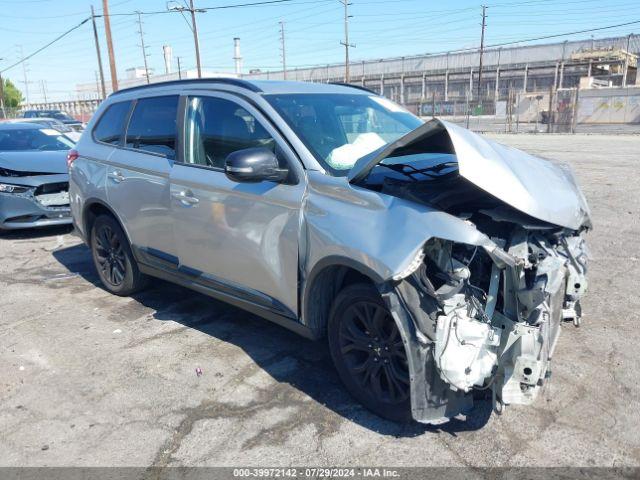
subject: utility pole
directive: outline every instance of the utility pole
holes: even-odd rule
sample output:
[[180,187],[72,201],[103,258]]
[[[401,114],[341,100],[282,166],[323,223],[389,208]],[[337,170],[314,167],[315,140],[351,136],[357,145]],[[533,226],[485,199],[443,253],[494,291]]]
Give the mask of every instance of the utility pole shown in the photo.
[[22,63],[23,73],[25,88],[25,92],[26,102],[27,106],[30,105],[29,89],[28,83],[29,84],[27,77],[27,68],[26,61],[24,61],[24,56],[22,44],[18,46],[19,51],[19,55],[21,59],[23,59]]
[[102,100],[106,97],[106,90],[105,85],[103,68],[100,49],[98,36],[95,17],[95,13],[93,5],[91,7],[91,14],[94,36],[95,45],[96,49],[99,71],[101,84]]
[[625,54],[624,66],[622,82],[622,87],[626,87],[627,85],[628,70],[629,64],[629,59],[630,51],[629,53],[630,46],[630,42],[632,34],[627,35],[627,44]]
[[286,57],[285,38],[285,32],[284,21],[280,21],[280,33],[281,49],[282,63],[283,75],[283,79],[286,80],[287,78]]
[[147,62],[147,58],[146,49],[144,41],[143,28],[142,30],[141,12],[139,11],[135,13],[137,13],[139,29],[138,32],[140,36],[142,53],[143,54],[145,74],[147,84],[150,84],[149,78],[149,74]]
[[43,92],[44,103],[48,103],[47,96],[46,85],[45,80],[41,80],[41,84],[42,94]]
[[94,71],[95,75],[96,87],[96,93],[98,98],[100,98],[100,84],[99,75],[97,71]]
[[190,0],[190,10],[192,21],[192,27],[194,38],[195,49],[197,69],[198,78],[201,78],[201,65],[198,34],[197,28],[196,17],[195,15],[196,11],[194,8],[194,4],[193,0]]
[[103,14],[105,29],[106,38],[109,58],[110,72],[112,85],[112,92],[116,92],[118,89],[118,81],[116,67],[115,56],[113,46],[111,33],[109,13],[108,6],[108,0],[103,0]]
[[[6,118],[5,108],[4,101],[4,81],[2,78],[1,70],[0,72],[0,118]],[[4,60],[4,58],[0,58],[0,61]]]
[[194,39],[195,50],[197,70],[198,78],[201,78],[201,65],[199,43],[196,19],[196,13],[204,13],[207,11],[204,9],[195,9],[193,0],[189,0],[189,7],[185,7],[177,5],[171,6],[172,7],[167,6],[169,11],[176,11],[181,13],[181,14],[185,11],[189,11],[191,16],[191,24],[189,26],[193,33]]
[[178,74],[179,80],[183,79],[182,78],[181,73],[181,63],[180,58],[179,56],[175,57],[177,58]]
[[478,82],[477,95],[479,104],[480,106],[482,101],[481,94],[481,86],[483,67],[484,42],[486,23],[486,11],[487,7],[484,5],[482,5],[482,25],[481,38],[479,60]]
[[350,46],[355,48],[355,45],[349,43],[349,35],[348,22],[351,17],[348,13],[348,7],[350,4],[348,0],[339,0],[344,6],[344,41],[340,42],[345,48],[345,76],[344,80],[346,84],[350,82],[350,69],[349,50]]

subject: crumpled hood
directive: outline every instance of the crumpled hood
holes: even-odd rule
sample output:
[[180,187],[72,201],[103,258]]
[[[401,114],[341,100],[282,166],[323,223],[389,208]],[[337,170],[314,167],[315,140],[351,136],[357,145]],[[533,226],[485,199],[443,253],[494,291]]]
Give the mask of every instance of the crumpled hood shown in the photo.
[[535,218],[557,225],[573,229],[578,229],[585,224],[590,226],[589,209],[585,199],[576,183],[570,168],[531,155],[517,149],[499,144],[449,122],[435,119],[426,123],[394,142],[358,160],[349,173],[349,181],[354,184],[365,178],[374,166],[400,149],[429,137],[444,130],[448,136],[456,156],[460,175],[483,190],[516,209]]
[[5,169],[23,172],[58,174],[68,173],[66,161],[67,151],[17,151],[15,152],[0,152],[0,169]]

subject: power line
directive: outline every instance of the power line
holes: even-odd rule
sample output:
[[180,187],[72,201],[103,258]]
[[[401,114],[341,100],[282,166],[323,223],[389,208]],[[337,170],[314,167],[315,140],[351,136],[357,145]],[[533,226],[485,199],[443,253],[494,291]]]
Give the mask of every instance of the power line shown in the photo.
[[70,33],[76,30],[89,21],[92,17],[87,17],[78,24],[56,37],[56,38],[37,50],[11,65],[3,69],[0,73],[5,72],[31,58],[42,51],[55,43]]
[[[561,33],[557,34],[552,34],[536,37],[503,42],[486,45],[484,49],[493,48],[524,43],[579,34],[583,33],[587,33],[628,26],[636,24],[640,24],[640,20],[634,20],[634,21],[594,28]],[[414,58],[426,55],[438,55],[447,54],[462,53],[478,51],[479,49],[475,47],[468,48],[456,49],[431,52],[426,52],[422,54],[418,54],[404,57],[405,58]]]
[[640,20],[632,21],[614,25],[581,30],[576,31],[557,34],[548,35],[516,41],[507,42],[496,44],[488,45],[487,48],[493,48],[508,45],[519,43],[523,43],[547,39],[578,34],[583,33],[587,33],[626,26],[640,23]]
[[[214,7],[209,7],[199,8],[198,11],[207,11],[227,9],[248,7],[269,5],[293,2],[295,0],[268,0],[266,1],[253,2],[218,6]],[[143,12],[138,12],[142,15],[152,15],[173,13],[178,10],[173,9],[171,10],[167,10]],[[121,13],[112,13],[107,15],[111,17],[118,16],[128,16],[137,15],[137,12],[125,12]]]

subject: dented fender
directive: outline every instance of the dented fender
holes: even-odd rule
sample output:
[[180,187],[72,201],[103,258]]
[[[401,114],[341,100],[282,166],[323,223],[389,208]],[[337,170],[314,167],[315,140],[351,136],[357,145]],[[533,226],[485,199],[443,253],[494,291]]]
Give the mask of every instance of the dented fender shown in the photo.
[[303,205],[303,249],[301,253],[301,264],[306,278],[318,263],[329,257],[347,258],[373,272],[382,282],[410,274],[409,267],[429,239],[436,238],[481,247],[501,265],[515,265],[517,260],[505,252],[486,235],[476,229],[471,223],[439,210],[350,184],[345,177],[332,177],[316,172],[309,172],[309,187]]

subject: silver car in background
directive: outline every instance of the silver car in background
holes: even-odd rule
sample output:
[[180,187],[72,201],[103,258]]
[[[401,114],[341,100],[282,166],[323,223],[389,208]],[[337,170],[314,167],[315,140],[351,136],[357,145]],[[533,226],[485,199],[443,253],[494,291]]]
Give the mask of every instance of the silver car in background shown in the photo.
[[471,408],[475,390],[492,390],[495,406],[533,403],[550,374],[549,364],[563,321],[580,322],[580,300],[586,289],[587,254],[582,234],[591,228],[588,207],[569,169],[498,144],[439,119],[424,122],[392,102],[364,89],[338,85],[288,82],[250,82],[231,78],[157,84],[120,91],[104,101],[70,157],[71,210],[77,229],[92,250],[93,259],[105,289],[124,296],[143,288],[150,276],[163,278],[234,304],[313,339],[327,338],[337,371],[352,395],[380,416],[397,421],[440,423]]
[[26,119],[41,118],[52,118],[70,127],[72,130],[80,132],[84,130],[84,124],[67,113],[63,111],[53,109],[55,110],[27,110],[23,112],[21,116]]
[[56,130],[39,124],[4,122],[0,124],[0,230],[7,230],[71,224],[68,190],[68,174],[66,161],[67,153],[75,144],[68,138]]
[[54,129],[63,134],[74,142],[74,143],[78,141],[81,135],[81,131],[74,129],[62,122],[54,118],[40,117],[35,117],[33,118],[22,118],[7,120],[4,122],[13,123],[33,123],[42,125],[46,127]]

